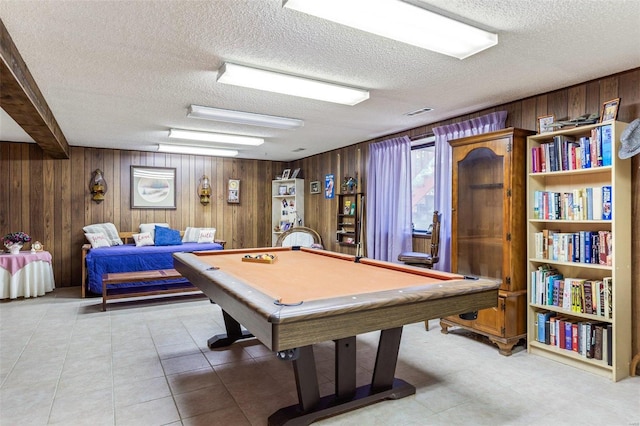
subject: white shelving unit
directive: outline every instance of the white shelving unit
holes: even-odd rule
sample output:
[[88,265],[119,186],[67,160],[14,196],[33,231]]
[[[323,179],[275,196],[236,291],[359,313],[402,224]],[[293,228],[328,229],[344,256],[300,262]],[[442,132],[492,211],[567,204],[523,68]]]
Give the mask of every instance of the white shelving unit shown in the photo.
[[285,180],[272,180],[272,244],[274,247],[280,234],[286,230],[285,227],[304,226],[304,179],[289,179]]
[[[628,377],[632,352],[631,341],[631,160],[620,160],[617,155],[620,145],[620,134],[628,124],[619,121],[572,128],[530,136],[527,141],[527,166],[529,171],[527,181],[527,218],[528,294],[527,337],[528,351],[579,368],[604,376],[616,381]],[[573,278],[597,281],[608,277],[612,278],[611,306],[612,317],[586,313],[553,305],[535,298],[532,273],[545,264],[555,269],[565,278]],[[533,157],[532,149],[552,142],[555,136],[567,136],[576,140],[592,136],[592,130],[603,130],[603,126],[611,126],[612,141],[611,148],[611,165],[556,171],[532,172]],[[550,313],[571,322],[597,325],[606,327],[611,325],[611,359],[607,361],[595,359],[576,352],[539,341],[538,317],[540,313]],[[563,233],[576,233],[582,231],[595,231],[612,232],[611,264],[576,262],[571,259],[552,260],[540,257],[540,250],[536,251],[535,235],[545,229],[559,231]],[[561,219],[541,218],[534,213],[536,190],[568,194],[584,188],[598,188],[611,185],[611,220],[603,220],[600,216],[589,219],[578,215]]]

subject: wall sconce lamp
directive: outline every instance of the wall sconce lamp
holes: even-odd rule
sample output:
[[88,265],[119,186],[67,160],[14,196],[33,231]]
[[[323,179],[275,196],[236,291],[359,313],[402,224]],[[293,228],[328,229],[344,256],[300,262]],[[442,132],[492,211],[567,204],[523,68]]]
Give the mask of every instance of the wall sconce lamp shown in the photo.
[[89,182],[89,189],[92,195],[92,200],[99,204],[105,199],[105,195],[108,190],[107,184],[104,178],[103,173],[100,169],[96,169],[92,174],[92,177]]
[[203,175],[199,182],[198,189],[198,194],[200,199],[200,203],[205,206],[209,204],[210,202],[211,191],[211,187],[209,179],[206,175]]

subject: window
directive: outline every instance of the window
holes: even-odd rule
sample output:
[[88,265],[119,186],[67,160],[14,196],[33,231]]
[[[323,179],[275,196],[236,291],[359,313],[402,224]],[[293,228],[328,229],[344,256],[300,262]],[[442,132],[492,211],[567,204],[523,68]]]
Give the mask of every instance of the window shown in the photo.
[[435,168],[435,136],[428,137],[412,141],[411,166],[412,219],[414,232],[430,232],[430,226],[432,223],[434,208]]

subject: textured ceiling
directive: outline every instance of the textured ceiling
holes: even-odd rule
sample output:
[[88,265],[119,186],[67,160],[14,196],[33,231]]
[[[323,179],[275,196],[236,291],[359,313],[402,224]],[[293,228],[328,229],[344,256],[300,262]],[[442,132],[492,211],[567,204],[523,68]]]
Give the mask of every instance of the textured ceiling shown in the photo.
[[[499,45],[461,61],[282,8],[281,0],[155,1],[0,1],[0,16],[71,146],[79,146],[156,151],[156,143],[168,142],[169,127],[263,136],[267,142],[258,148],[242,148],[239,157],[288,161],[426,124],[640,66],[640,0],[432,0],[419,2],[425,7],[499,34]],[[370,99],[355,106],[345,106],[215,83],[217,69],[226,61],[283,71],[372,90]],[[301,118],[306,126],[296,130],[281,130],[195,120],[185,117],[190,104]],[[0,112],[0,141],[33,141],[4,112]],[[434,111],[409,118],[402,114],[430,106]]]

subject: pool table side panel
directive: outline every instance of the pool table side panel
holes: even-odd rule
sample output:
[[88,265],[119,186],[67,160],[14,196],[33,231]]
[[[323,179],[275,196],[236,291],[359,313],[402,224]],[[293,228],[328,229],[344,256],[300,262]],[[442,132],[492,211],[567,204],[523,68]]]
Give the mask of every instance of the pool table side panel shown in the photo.
[[368,332],[397,327],[430,319],[459,314],[466,312],[495,307],[498,299],[498,288],[482,292],[465,294],[440,299],[426,300],[410,304],[390,306],[379,309],[347,312],[338,315],[277,324],[273,324],[273,350],[283,350],[321,342],[353,336]]

